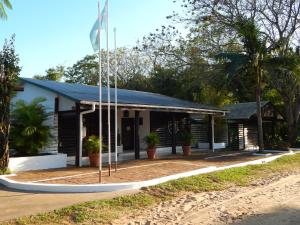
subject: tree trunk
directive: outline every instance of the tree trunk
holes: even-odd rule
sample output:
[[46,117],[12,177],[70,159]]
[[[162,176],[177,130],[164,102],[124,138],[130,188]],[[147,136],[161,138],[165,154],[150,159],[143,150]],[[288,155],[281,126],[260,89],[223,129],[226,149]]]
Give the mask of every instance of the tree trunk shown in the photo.
[[297,129],[297,119],[294,114],[293,105],[291,101],[289,101],[289,102],[285,104],[286,108],[287,119],[288,131],[288,141],[290,146],[292,146],[296,143],[298,127]]
[[1,137],[0,143],[1,147],[0,145],[0,154],[1,152],[0,159],[0,170],[4,170],[8,168],[9,158],[9,151],[8,140],[7,138],[3,138],[3,140]]
[[0,115],[1,113],[0,122],[0,169],[4,170],[5,169],[8,167],[9,157],[9,138],[10,118],[9,119],[10,112],[10,97],[2,97],[2,99],[0,102]]
[[258,142],[259,150],[260,152],[264,150],[263,130],[262,118],[261,103],[261,70],[258,65],[258,56],[257,58],[256,70],[257,74],[256,93],[256,97],[257,115],[258,136]]

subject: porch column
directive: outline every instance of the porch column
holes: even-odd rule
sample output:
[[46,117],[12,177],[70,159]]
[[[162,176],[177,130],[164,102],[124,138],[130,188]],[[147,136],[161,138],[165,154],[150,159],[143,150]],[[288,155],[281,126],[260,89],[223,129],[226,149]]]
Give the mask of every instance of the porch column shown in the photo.
[[75,157],[75,166],[78,167],[80,166],[80,147],[81,143],[79,143],[83,140],[80,140],[80,131],[81,133],[80,129],[81,125],[80,124],[81,120],[80,122],[80,104],[78,103],[76,103],[76,109],[75,107],[76,117],[76,140]]
[[172,140],[172,154],[176,154],[176,134],[175,119],[175,113],[172,113],[172,126],[171,130]]
[[210,141],[209,139],[210,148],[212,151],[213,153],[214,151],[214,117],[213,115],[209,115],[209,123],[210,129],[208,130],[210,130],[209,135]]
[[135,111],[134,126],[134,145],[135,155],[135,159],[140,159],[140,146],[139,129],[139,111]]

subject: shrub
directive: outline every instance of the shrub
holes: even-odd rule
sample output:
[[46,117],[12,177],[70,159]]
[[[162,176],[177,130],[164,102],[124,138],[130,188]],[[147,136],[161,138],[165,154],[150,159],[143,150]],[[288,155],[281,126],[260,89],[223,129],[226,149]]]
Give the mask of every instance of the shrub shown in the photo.
[[[84,142],[83,147],[85,151],[87,151],[89,153],[99,153],[100,144],[100,140],[98,136],[93,135],[88,137],[84,140]],[[107,146],[103,144],[102,149],[103,152],[107,152]]]
[[19,154],[24,155],[37,155],[47,144],[51,136],[50,131],[50,126],[45,125],[45,121],[49,118],[50,114],[46,112],[46,109],[41,103],[47,99],[41,98],[36,98],[29,103],[22,100],[17,101],[13,109],[12,114],[12,119],[11,136],[12,146]]
[[192,136],[190,132],[186,130],[182,130],[180,133],[180,138],[183,143],[184,146],[190,146],[192,143]]
[[152,132],[150,132],[145,138],[145,142],[146,142],[149,149],[154,148],[160,143],[159,137],[156,133]]

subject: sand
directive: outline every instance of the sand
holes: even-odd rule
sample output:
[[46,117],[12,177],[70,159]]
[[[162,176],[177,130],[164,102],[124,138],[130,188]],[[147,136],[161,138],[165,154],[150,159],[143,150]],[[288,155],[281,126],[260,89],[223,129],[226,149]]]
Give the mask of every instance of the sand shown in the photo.
[[126,216],[114,222],[113,224],[145,224],[149,225],[154,224],[176,224],[223,225],[227,224],[242,225],[300,225],[300,173],[280,175],[265,180],[254,183],[249,187],[235,187],[225,191],[194,194],[185,194],[180,197],[170,201],[162,203],[154,207],[130,216]]

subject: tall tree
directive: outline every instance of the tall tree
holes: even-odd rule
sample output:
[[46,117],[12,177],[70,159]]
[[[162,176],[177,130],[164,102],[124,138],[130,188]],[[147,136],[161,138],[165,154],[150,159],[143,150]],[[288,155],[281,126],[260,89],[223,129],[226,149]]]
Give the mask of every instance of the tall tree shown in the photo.
[[[184,0],[185,4],[182,5],[187,9],[187,15],[184,21],[188,21],[192,26],[193,30],[199,27],[207,26],[209,28],[212,26],[222,26],[226,27],[227,32],[236,35],[240,31],[236,25],[236,22],[241,18],[245,18],[250,21],[255,25],[258,34],[265,41],[266,51],[270,54],[276,54],[283,55],[287,53],[289,48],[297,41],[297,35],[299,31],[299,24],[300,2],[293,0],[279,0],[261,1],[235,0],[221,1],[209,0],[205,1],[199,0]],[[257,74],[261,74],[261,69],[260,63],[262,54],[256,53],[252,54],[253,72]],[[262,88],[256,85],[257,114],[259,118],[260,111],[259,96]],[[261,118],[258,119],[260,146],[262,149],[261,132]],[[257,84],[261,83],[261,75],[257,77]],[[240,39],[241,42],[245,43]]]
[[284,116],[287,122],[288,132],[288,140],[291,145],[295,145],[298,134],[298,127],[300,111],[300,58],[299,53],[295,53],[294,51],[290,50],[290,52],[283,57],[281,56],[274,56],[267,59],[265,63],[265,67],[269,72],[270,77],[270,81],[269,87],[273,88],[281,97],[282,101],[282,107],[284,110]]
[[15,85],[17,81],[19,73],[21,69],[18,64],[19,64],[19,59],[15,52],[14,43],[14,37],[12,37],[10,41],[6,41],[3,48],[0,52],[0,169],[6,169],[8,165],[9,155],[9,141],[10,119],[10,110],[11,98],[15,89]]
[[7,19],[7,17],[6,8],[11,9],[12,9],[12,6],[9,0],[1,0],[0,3],[0,19]]

